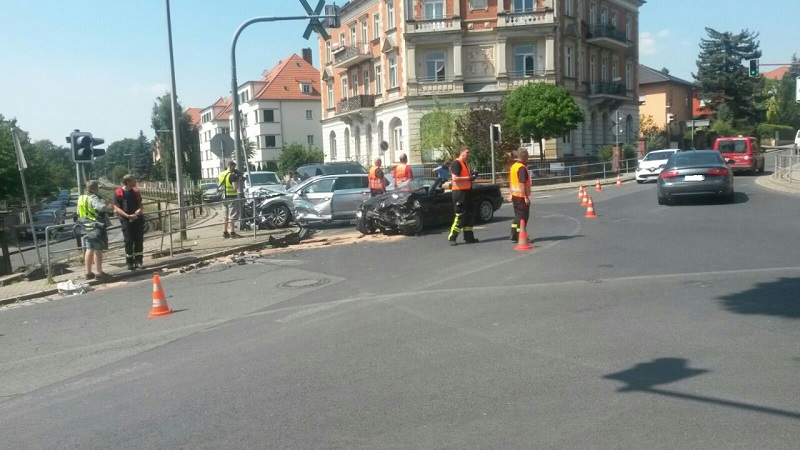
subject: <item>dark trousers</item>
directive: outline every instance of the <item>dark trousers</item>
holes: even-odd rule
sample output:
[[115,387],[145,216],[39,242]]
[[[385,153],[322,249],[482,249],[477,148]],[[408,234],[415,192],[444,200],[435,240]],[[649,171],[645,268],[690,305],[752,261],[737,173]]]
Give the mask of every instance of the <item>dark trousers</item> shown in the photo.
[[475,220],[475,213],[472,198],[472,194],[470,190],[454,190],[452,193],[454,204],[455,217],[448,238],[451,242],[456,240],[460,232],[464,232],[465,239],[473,239],[473,228]]
[[524,220],[527,226],[529,222],[529,215],[530,205],[525,205],[525,199],[520,197],[512,197],[512,203],[515,215],[511,225],[512,229],[519,230],[520,228],[520,221]]
[[120,221],[125,244],[126,264],[131,265],[135,263],[142,264],[143,258],[144,221],[144,217],[141,217],[132,222],[125,220]]

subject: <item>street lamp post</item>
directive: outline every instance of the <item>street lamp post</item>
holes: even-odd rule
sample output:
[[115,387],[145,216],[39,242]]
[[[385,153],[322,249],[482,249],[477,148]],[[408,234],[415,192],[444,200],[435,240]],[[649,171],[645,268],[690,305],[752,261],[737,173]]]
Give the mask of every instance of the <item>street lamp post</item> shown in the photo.
[[172,38],[170,8],[170,4],[169,0],[165,0],[166,4],[167,23],[168,31],[168,40],[170,64],[171,80],[171,107],[172,111],[173,143],[175,161],[177,194],[177,200],[179,208],[179,227],[181,231],[181,240],[187,239],[186,230],[185,215],[182,183],[181,164],[180,131],[178,125],[176,87]]

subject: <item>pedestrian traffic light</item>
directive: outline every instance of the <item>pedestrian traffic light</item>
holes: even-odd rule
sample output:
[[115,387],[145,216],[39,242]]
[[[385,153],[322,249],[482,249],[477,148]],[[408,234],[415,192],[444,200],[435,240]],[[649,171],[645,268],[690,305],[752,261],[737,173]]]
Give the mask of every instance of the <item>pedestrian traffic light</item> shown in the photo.
[[752,77],[758,77],[759,75],[759,60],[757,59],[753,59],[749,60],[749,76]]
[[95,146],[104,143],[104,139],[100,138],[94,138],[91,133],[77,130],[70,134],[69,140],[71,144],[72,152],[72,161],[76,163],[91,163],[95,157],[101,156],[105,154],[105,149],[94,148]]

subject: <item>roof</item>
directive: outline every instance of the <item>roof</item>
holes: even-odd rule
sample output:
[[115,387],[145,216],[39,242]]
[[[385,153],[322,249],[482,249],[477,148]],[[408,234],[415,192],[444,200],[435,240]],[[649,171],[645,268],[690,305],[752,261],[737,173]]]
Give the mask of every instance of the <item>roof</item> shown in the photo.
[[777,68],[768,72],[763,73],[763,76],[765,79],[778,80],[782,79],[785,73],[789,71],[789,66],[781,66]]
[[[271,100],[321,100],[321,95],[319,87],[320,79],[320,71],[296,54],[292,54],[291,56],[280,61],[263,76],[256,85],[265,84],[263,86],[252,99]],[[307,83],[311,85],[311,94],[304,94],[301,90],[301,83]]]
[[201,123],[201,116],[202,108],[189,108],[184,111],[189,116],[192,127],[199,127]]
[[663,73],[647,66],[640,64],[639,67],[639,84],[642,85],[668,82],[690,86],[694,86],[694,83],[669,75]]

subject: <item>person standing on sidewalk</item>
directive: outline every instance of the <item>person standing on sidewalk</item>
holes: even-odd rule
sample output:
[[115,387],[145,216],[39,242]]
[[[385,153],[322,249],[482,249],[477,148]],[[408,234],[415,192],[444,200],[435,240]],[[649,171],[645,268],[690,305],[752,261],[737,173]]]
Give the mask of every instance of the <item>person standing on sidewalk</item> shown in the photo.
[[235,222],[239,215],[238,202],[237,198],[238,196],[239,184],[241,176],[236,169],[236,163],[233,161],[229,161],[227,170],[221,173],[218,177],[218,191],[222,193],[223,203],[222,201],[223,211],[223,238],[236,238],[241,237],[235,231]]
[[524,221],[527,227],[529,218],[531,183],[527,166],[529,154],[526,148],[519,148],[515,153],[515,160],[510,169],[510,191],[509,200],[513,205],[515,215],[511,225],[511,233],[510,240],[514,242],[518,242],[520,229],[520,221]]
[[375,197],[386,193],[386,179],[381,168],[382,164],[382,160],[380,158],[376,158],[373,166],[369,169],[368,181],[371,197]]
[[132,174],[126,174],[122,179],[122,186],[115,190],[115,202],[113,206],[119,218],[125,244],[126,263],[128,270],[133,270],[137,268],[143,269],[143,253],[144,223],[142,205],[142,198],[137,186],[137,180]]
[[397,187],[406,182],[413,179],[413,173],[411,167],[407,163],[407,156],[404,152],[399,158],[400,164],[396,165],[393,169],[394,186]]
[[469,244],[480,242],[474,236],[473,231],[473,227],[475,219],[475,214],[472,195],[472,184],[477,177],[470,172],[467,162],[470,152],[469,148],[465,146],[460,148],[460,154],[458,159],[454,160],[450,168],[452,184],[451,188],[454,205],[455,217],[448,238],[451,246],[457,245],[457,239],[460,232],[464,232],[464,241]]
[[[94,180],[88,180],[85,186],[85,194],[80,196],[78,200],[78,217],[85,220],[85,229],[86,233],[83,238],[83,244],[85,248],[85,279],[90,280],[96,278],[102,280],[110,278],[103,270],[103,250],[108,249],[108,239],[107,228],[108,222],[107,213],[114,211],[113,205],[105,203],[98,195],[98,182]],[[92,272],[93,265],[97,272]]]

